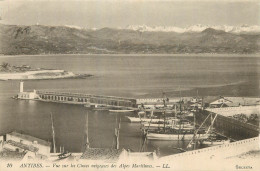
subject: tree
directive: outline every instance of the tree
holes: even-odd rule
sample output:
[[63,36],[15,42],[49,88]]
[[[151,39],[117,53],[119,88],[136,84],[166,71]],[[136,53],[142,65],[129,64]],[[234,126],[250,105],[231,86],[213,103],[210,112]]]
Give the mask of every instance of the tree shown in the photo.
[[3,62],[1,65],[2,70],[8,70],[10,66],[10,64],[6,62]]

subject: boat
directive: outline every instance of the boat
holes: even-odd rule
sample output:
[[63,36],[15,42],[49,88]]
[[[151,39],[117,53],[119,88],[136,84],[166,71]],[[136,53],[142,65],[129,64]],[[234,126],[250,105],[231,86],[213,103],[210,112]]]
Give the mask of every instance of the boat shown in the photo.
[[[163,128],[164,126],[162,122],[162,124],[154,123],[150,123],[144,122],[146,123],[142,123],[142,129],[154,129]],[[165,125],[165,127],[169,128],[173,125],[170,124],[166,124],[168,125]]]
[[225,144],[229,144],[231,141],[229,139],[225,140],[215,140],[205,139],[207,140],[203,140],[202,139],[201,144],[211,146],[220,145]]
[[67,158],[71,156],[73,154],[66,152],[63,153],[58,155],[59,160]]
[[112,107],[104,105],[94,104],[88,103],[83,106],[90,110],[99,111],[107,111],[112,108]]
[[127,110],[120,109],[116,110],[109,110],[109,112],[120,113],[133,112],[135,111],[133,110]]
[[92,109],[94,111],[107,111],[112,108],[108,107],[97,107]]
[[167,114],[171,114],[175,113],[175,110],[173,109],[165,109],[167,110],[160,108],[162,109],[158,108],[160,109],[147,109],[145,110],[150,112],[153,111],[155,113],[164,113],[165,112]]
[[139,122],[137,123],[142,122],[154,122],[152,123],[157,122],[163,122],[163,120],[162,119],[154,118],[153,119],[149,118],[134,117],[126,116],[130,121],[131,122]]
[[166,128],[178,129],[182,129],[187,130],[192,129],[194,128],[192,124],[191,126],[191,123],[186,121],[183,121],[177,118],[173,118],[169,117],[171,118],[167,118],[166,122],[165,120],[165,124],[164,126],[164,121],[162,119],[159,123],[157,122],[152,121],[154,120],[147,122],[143,122],[142,124],[142,128],[145,129],[150,129],[148,128],[152,129],[159,128],[164,128],[165,125]]
[[164,121],[163,119],[157,118],[147,118],[137,117],[125,116],[131,121],[129,122],[134,122],[132,123],[136,122],[140,123],[140,122],[144,123],[148,123],[163,124],[165,122],[166,124],[170,124],[171,123],[172,125],[172,121],[173,123],[175,119],[176,121],[176,118],[170,117],[168,118]]
[[[194,136],[195,130],[193,129],[187,129],[189,130],[181,129],[167,129],[167,131],[148,131],[146,136],[148,140],[192,140]],[[204,134],[206,133],[204,131],[200,131],[197,135],[198,136],[197,139],[204,139],[208,138],[208,134]]]

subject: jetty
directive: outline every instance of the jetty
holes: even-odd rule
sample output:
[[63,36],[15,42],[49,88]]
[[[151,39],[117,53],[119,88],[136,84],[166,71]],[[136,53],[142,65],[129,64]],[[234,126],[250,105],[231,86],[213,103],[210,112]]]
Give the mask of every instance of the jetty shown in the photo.
[[38,90],[34,90],[31,92],[25,92],[24,89],[24,82],[20,82],[20,90],[18,94],[14,97],[15,99],[28,100],[35,100],[47,102],[65,103],[70,104],[79,104],[83,105],[88,104],[98,105],[96,104],[102,105],[116,107],[120,108],[121,107],[128,108],[130,109],[137,108],[137,100],[132,98],[118,97],[114,96],[94,95],[90,94],[78,93],[62,92],[46,91]]
[[37,89],[36,93],[38,97],[38,100],[44,101],[55,102],[65,103],[78,104],[85,104],[89,103],[94,104],[99,104],[112,106],[119,107],[128,107],[133,108],[137,107],[136,104],[136,99],[127,98],[121,97],[109,96],[97,95],[85,94],[77,93],[59,92],[39,91]]

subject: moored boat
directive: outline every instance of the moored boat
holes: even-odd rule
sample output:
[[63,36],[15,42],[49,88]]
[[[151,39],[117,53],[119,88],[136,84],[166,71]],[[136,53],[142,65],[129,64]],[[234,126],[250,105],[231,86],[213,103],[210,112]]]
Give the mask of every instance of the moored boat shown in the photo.
[[[148,123],[144,122],[146,123],[142,123],[142,129],[153,129],[164,128],[164,126],[162,122],[161,124],[155,123]],[[166,124],[165,126],[166,128],[170,128],[172,125],[170,124]]]
[[203,140],[201,143],[205,145],[212,146],[225,144],[229,144],[231,142],[228,138],[228,140],[213,140],[205,139],[207,140]]
[[119,110],[109,110],[109,112],[120,113],[133,112],[135,111],[133,110],[123,110],[117,109]]
[[65,153],[62,153],[58,155],[59,159],[59,160],[67,158],[71,156],[72,154],[67,152],[63,152]]
[[178,129],[182,129],[186,130],[193,129],[194,127],[190,122],[186,122],[181,120],[177,118],[167,118],[167,120],[165,120],[165,124],[164,126],[164,122],[162,119],[159,123],[157,122],[152,122],[152,124],[149,120],[149,122],[143,122],[142,124],[142,128],[145,129],[146,129],[165,128],[163,127],[167,128]]
[[163,122],[163,120],[162,119],[154,118],[153,119],[149,118],[134,117],[126,116],[130,121],[131,122],[149,122],[154,123],[159,122]]
[[[170,131],[164,132],[163,131],[159,132],[155,132],[151,131],[151,132],[148,131],[146,136],[148,140],[189,140],[193,139],[194,135],[194,130],[182,130],[184,129],[179,130],[171,129]],[[204,139],[208,138],[208,134],[205,134],[205,132],[201,132],[197,133],[197,139]]]

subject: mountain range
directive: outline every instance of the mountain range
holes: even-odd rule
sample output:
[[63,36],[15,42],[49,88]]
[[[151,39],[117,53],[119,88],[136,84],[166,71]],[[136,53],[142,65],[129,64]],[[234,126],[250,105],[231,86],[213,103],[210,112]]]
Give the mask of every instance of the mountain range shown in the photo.
[[125,28],[113,28],[89,29],[72,26],[52,26],[34,25],[30,26],[8,25],[0,24],[0,53],[6,55],[35,54],[117,54],[121,53],[128,54],[170,54],[193,53],[212,53],[251,54],[260,53],[260,30],[259,26],[245,26],[237,27],[225,26],[211,27],[199,25],[187,28],[169,27],[129,26]]
[[209,28],[216,29],[214,30],[219,30],[231,33],[238,33],[236,34],[245,33],[260,33],[260,26],[256,25],[249,26],[249,25],[234,26],[222,25],[213,25],[213,26],[197,24],[198,25],[195,25],[183,28],[179,27],[157,26],[149,27],[151,26],[141,25],[130,25],[125,28],[127,29],[145,32],[174,32],[178,33],[193,32],[201,32]]

